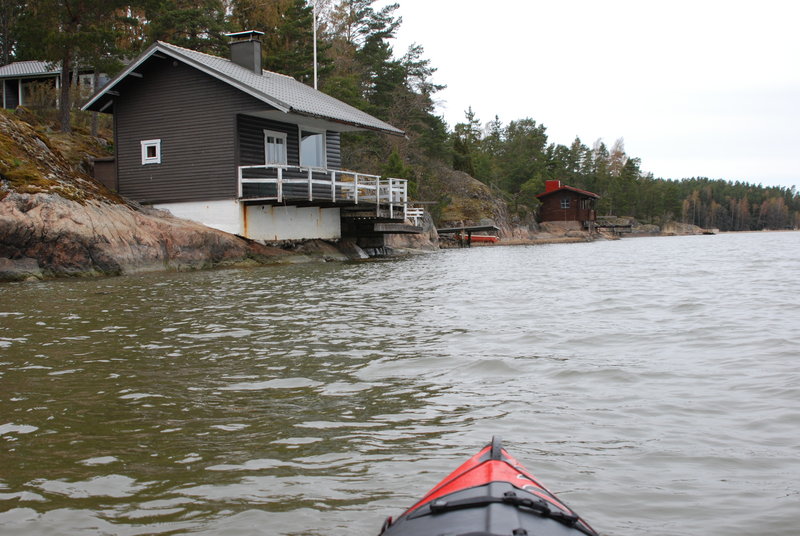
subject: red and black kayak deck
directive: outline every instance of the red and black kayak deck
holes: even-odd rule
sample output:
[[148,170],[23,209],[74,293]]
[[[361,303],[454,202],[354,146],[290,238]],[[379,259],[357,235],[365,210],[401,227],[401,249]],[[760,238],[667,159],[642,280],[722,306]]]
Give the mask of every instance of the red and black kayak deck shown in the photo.
[[492,442],[458,468],[430,491],[423,498],[394,521],[390,518],[385,524],[380,536],[575,536],[581,534],[597,536],[596,532],[574,512],[534,478],[532,474],[503,449],[500,439],[495,437]]

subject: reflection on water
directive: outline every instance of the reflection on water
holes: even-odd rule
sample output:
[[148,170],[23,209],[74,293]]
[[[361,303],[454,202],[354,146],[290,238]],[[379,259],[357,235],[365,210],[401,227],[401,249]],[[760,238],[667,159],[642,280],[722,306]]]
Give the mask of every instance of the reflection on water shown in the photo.
[[683,535],[746,533],[795,534],[798,507],[800,387],[796,362],[800,326],[798,233],[764,233],[511,248],[476,248],[388,262],[291,266],[0,286],[0,534],[375,534],[385,516],[396,514],[495,434],[502,435],[514,454],[604,534],[657,533]]

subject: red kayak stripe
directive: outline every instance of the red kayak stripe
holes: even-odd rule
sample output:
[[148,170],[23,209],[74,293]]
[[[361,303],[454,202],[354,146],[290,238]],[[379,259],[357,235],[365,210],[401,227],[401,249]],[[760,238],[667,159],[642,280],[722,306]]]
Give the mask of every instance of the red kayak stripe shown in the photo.
[[432,489],[418,502],[406,511],[406,514],[433,500],[457,491],[499,481],[507,482],[516,487],[534,494],[567,512],[572,511],[557,500],[553,494],[542,485],[515,459],[502,449],[503,460],[492,460],[485,457],[491,447],[487,446],[477,454],[465,462]]

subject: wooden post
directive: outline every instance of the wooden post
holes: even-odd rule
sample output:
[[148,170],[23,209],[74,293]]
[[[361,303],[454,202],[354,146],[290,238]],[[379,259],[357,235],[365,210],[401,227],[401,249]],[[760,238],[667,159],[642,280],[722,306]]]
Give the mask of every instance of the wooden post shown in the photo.
[[408,180],[404,180],[403,185],[402,199],[403,203],[403,219],[404,221],[408,219]]
[[386,180],[388,180],[389,214],[390,219],[394,219],[394,199],[393,195],[394,187],[394,179],[390,178]]
[[277,184],[276,182],[277,190],[277,199],[278,203],[283,201],[282,196],[282,174],[283,168],[278,166],[277,171]]

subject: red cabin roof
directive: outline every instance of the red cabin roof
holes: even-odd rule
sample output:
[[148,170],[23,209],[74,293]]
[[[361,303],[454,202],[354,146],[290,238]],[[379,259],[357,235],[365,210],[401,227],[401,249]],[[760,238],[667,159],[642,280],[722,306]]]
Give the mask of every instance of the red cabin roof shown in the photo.
[[599,199],[599,195],[594,193],[576,188],[566,185],[562,185],[559,180],[548,180],[545,185],[546,191],[535,196],[538,198],[542,198],[558,192],[569,191],[588,197]]

